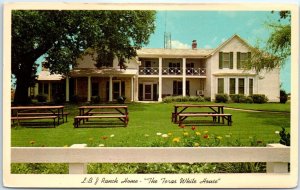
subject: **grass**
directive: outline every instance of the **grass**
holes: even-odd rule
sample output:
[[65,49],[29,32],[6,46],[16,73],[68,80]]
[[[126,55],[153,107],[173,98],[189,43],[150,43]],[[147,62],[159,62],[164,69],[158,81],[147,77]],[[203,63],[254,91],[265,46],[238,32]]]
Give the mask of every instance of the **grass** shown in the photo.
[[[163,138],[156,133],[166,134],[171,133],[170,139],[181,136],[184,130],[188,132],[191,131],[190,126],[183,129],[179,128],[178,125],[171,122],[171,115],[174,103],[128,103],[129,117],[129,122],[128,127],[87,128],[73,128],[73,117],[78,114],[78,105],[66,105],[65,110],[70,112],[67,123],[62,124],[55,128],[41,128],[20,126],[11,129],[11,146],[16,147],[36,146],[55,147],[71,146],[73,144],[80,144],[84,143],[90,146],[98,146],[102,143],[104,146],[125,147],[144,147],[155,146],[155,142],[159,141]],[[274,133],[284,127],[289,131],[290,125],[290,114],[288,113],[290,109],[290,104],[278,104],[274,103],[262,104],[231,104],[224,104],[225,106],[239,108],[272,111],[276,111],[279,113],[267,113],[247,112],[225,109],[225,113],[231,113],[233,116],[233,125],[230,127],[225,125],[219,126],[211,126],[207,125],[197,126],[196,130],[202,133],[206,130],[210,134],[222,137],[220,146],[226,146],[228,141],[239,141],[244,145],[251,145],[250,143],[253,139],[259,141],[266,143],[272,143],[280,141],[279,135]],[[212,103],[202,102],[199,104],[214,104]],[[102,137],[108,137],[106,140]]]

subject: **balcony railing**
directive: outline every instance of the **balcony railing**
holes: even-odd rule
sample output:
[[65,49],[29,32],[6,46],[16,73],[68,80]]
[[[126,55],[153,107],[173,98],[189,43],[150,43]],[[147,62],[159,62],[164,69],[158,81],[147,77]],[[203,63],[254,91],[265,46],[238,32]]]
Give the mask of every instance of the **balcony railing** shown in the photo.
[[[182,75],[183,73],[183,68],[177,67],[163,67],[162,70],[162,75]],[[139,67],[139,75],[159,75],[159,67]],[[206,69],[204,68],[186,68],[186,75],[191,76],[205,76],[206,74]]]

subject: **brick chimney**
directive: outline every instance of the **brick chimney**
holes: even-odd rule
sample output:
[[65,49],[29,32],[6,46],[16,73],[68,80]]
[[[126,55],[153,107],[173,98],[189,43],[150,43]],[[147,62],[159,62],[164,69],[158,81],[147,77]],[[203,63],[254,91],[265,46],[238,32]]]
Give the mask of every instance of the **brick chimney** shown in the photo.
[[197,49],[197,42],[198,41],[194,40],[192,42],[192,49]]

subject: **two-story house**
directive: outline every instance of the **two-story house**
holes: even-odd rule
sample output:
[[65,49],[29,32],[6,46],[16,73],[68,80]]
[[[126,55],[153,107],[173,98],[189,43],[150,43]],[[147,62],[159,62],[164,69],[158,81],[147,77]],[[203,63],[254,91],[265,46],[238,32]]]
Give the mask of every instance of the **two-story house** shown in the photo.
[[[119,68],[117,60],[114,60],[112,67],[106,68],[97,68],[91,54],[78,59],[78,65],[70,71],[70,76],[61,78],[65,96],[68,102],[73,95],[80,97],[84,101],[91,101],[91,96],[99,96],[102,101],[113,101],[122,95],[126,97],[128,101],[162,101],[162,97],[178,95],[187,96],[199,96],[210,97],[213,102],[215,95],[219,93],[252,95],[250,94],[265,94],[271,102],[278,102],[280,90],[280,72],[279,67],[268,72],[262,72],[258,74],[254,71],[250,70],[244,70],[243,65],[251,56],[251,47],[241,38],[236,34],[215,49],[207,49],[197,48],[197,44],[194,40],[190,49],[178,49],[144,48],[137,51],[137,57],[128,61],[126,70]],[[53,97],[51,88],[52,82],[50,78],[47,85],[48,101]],[[45,80],[38,83],[45,84]],[[35,92],[41,92],[41,90],[36,89]],[[35,85],[38,88],[43,85]]]

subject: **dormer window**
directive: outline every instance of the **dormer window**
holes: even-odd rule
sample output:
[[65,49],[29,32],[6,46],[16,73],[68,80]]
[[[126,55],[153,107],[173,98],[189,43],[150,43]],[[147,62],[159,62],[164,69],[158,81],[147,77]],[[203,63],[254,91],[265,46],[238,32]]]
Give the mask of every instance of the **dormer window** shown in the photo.
[[219,69],[228,68],[233,69],[233,52],[219,52]]

